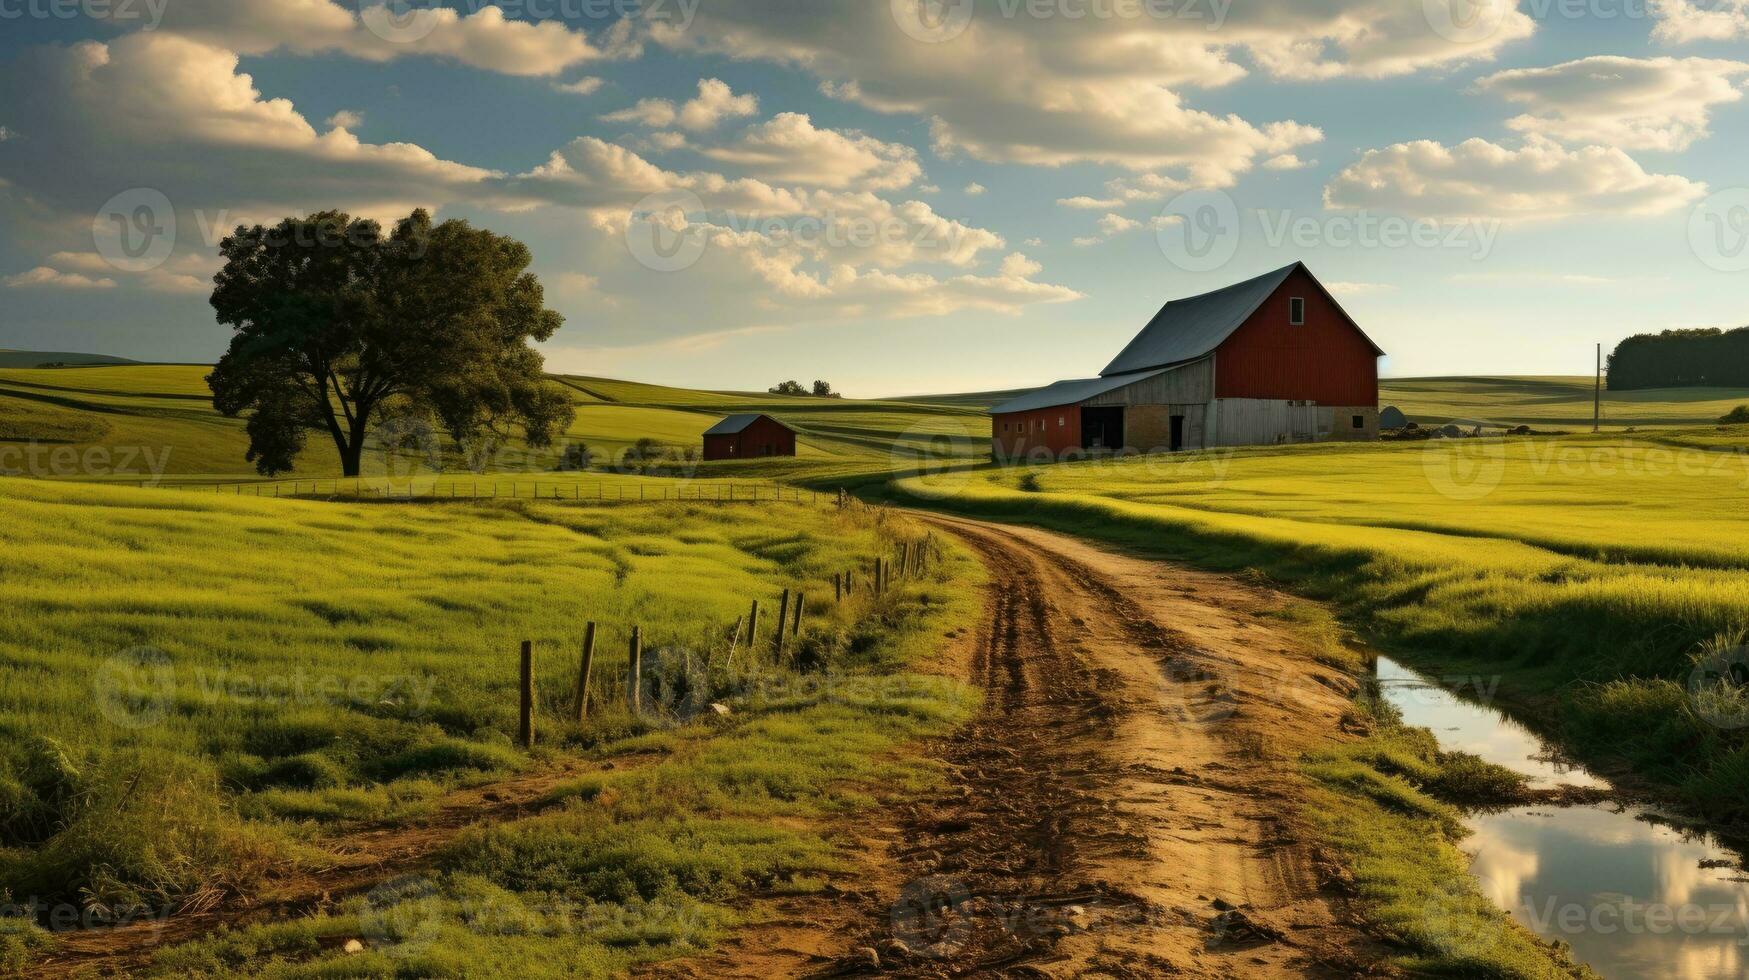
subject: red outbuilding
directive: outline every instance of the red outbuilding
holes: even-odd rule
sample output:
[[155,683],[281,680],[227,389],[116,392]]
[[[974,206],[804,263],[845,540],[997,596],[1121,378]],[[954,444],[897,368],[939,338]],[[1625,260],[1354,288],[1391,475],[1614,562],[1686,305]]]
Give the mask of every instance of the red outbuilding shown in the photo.
[[796,433],[784,424],[765,414],[737,414],[725,418],[705,432],[703,438],[703,459],[708,460],[726,460],[775,456],[796,456]]
[[997,459],[1124,450],[1154,451],[1297,442],[1378,438],[1378,348],[1302,262],[1216,291],[1168,302],[1097,378],[1059,382],[992,407],[992,444]]

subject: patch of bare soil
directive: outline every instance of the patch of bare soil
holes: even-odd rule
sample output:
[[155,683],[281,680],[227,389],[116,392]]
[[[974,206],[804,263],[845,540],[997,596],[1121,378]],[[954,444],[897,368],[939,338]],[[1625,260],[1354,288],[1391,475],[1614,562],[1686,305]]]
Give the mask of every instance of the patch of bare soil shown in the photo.
[[340,900],[367,891],[394,878],[424,869],[433,854],[468,828],[513,820],[539,812],[554,789],[586,772],[644,764],[654,757],[636,756],[605,763],[572,762],[503,781],[457,790],[444,796],[433,814],[414,824],[362,827],[317,842],[334,860],[328,867],[281,868],[257,893],[221,902],[207,909],[110,928],[98,928],[57,934],[57,951],[31,970],[34,977],[125,975],[167,945],[196,939],[222,926],[242,926],[320,912]]
[[1050,532],[947,518],[928,518],[973,546],[990,568],[987,623],[969,648],[968,675],[987,692],[982,714],[941,746],[952,775],[945,791],[893,811],[894,824],[862,835],[869,857],[851,892],[782,901],[771,924],[753,927],[707,958],[654,968],[662,976],[755,978],[886,974],[919,977],[1347,977],[1384,974],[1381,947],[1350,911],[1342,871],[1317,852],[1299,821],[1305,810],[1297,760],[1306,748],[1337,735],[1354,683],[1341,669],[1325,664],[1272,612],[1296,600],[1234,578],[1116,555]]

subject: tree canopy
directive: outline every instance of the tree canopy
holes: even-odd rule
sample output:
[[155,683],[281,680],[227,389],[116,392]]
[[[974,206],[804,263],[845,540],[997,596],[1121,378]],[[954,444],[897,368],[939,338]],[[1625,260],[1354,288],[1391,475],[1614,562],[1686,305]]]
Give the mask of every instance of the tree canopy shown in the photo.
[[529,343],[551,338],[564,319],[545,307],[542,286],[527,269],[532,257],[525,244],[454,219],[434,226],[428,213],[418,209],[385,237],[379,225],[335,210],[283,221],[275,227],[240,227],[220,244],[224,264],[211,299],[220,321],[236,329],[228,350],[207,379],[217,410],[231,417],[246,413],[250,460],[264,476],[290,470],[310,431],[326,431],[335,443],[345,475],[357,476],[369,432],[387,413],[433,420],[470,454],[519,427],[531,447],[547,446],[575,415],[571,400],[544,379],[542,356]]
[[1654,334],[1633,335],[1623,340],[1609,357],[1607,379],[1610,390],[1697,386],[1728,387],[1749,386],[1749,327],[1725,331],[1714,328],[1669,330]]

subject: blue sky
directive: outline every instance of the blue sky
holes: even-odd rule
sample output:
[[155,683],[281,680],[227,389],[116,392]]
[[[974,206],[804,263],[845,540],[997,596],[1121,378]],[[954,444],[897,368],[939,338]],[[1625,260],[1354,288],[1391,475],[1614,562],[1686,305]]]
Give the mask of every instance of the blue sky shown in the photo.
[[[552,369],[707,387],[762,388],[785,378],[824,378],[855,395],[1006,388],[1095,373],[1163,302],[1304,259],[1387,352],[1387,375],[1584,373],[1594,343],[1669,327],[1742,325],[1749,263],[1749,193],[1741,159],[1749,130],[1749,0],[1671,0],[1651,12],[1638,0],[1251,0],[921,0],[649,0],[536,0],[389,11],[353,0],[138,0],[103,19],[76,0],[0,0],[0,346],[105,352],[150,359],[213,360],[228,340],[205,303],[216,228],[334,206],[389,220],[421,205],[525,240],[566,326],[546,349]],[[150,232],[166,247],[139,258],[123,254]],[[125,229],[142,205],[175,217]]]

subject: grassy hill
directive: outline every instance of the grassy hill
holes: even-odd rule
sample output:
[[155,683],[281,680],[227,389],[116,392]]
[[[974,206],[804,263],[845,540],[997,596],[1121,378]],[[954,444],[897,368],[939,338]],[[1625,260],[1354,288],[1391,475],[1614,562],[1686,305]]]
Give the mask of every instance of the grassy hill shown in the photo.
[[[159,461],[170,480],[254,478],[244,458],[247,442],[241,420],[226,419],[213,410],[204,377],[209,369],[195,365],[129,365],[62,369],[0,368],[0,467],[16,470],[21,466],[3,453],[8,444],[22,449],[36,442],[41,464],[30,472],[60,478],[136,480],[151,476]],[[700,447],[702,433],[725,414],[765,411],[799,430],[797,459],[705,464],[700,473],[741,478],[864,472],[882,467],[887,457],[929,444],[933,451],[969,455],[986,449],[987,423],[976,407],[903,402],[777,396],[764,393],[698,391],[600,378],[556,376],[577,407],[577,417],[560,442],[584,443],[599,460],[611,460],[642,438],[678,449]],[[496,453],[484,472],[532,474],[552,471],[560,449],[532,451],[514,441]],[[315,435],[298,461],[297,478],[333,477],[339,468],[328,441]],[[405,472],[406,468],[375,453],[366,453],[366,473]],[[465,473],[462,461],[449,454],[442,461],[444,473]],[[54,466],[52,450],[65,446],[75,464]],[[88,449],[107,452],[99,465],[85,465]]]
[[133,364],[140,363],[130,359],[108,355],[68,352],[16,350],[12,349],[0,349],[0,368],[37,367],[47,364],[56,364],[68,366],[80,366],[104,364]]

